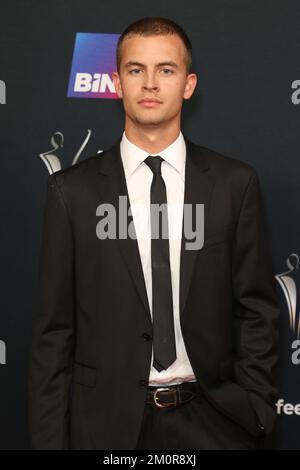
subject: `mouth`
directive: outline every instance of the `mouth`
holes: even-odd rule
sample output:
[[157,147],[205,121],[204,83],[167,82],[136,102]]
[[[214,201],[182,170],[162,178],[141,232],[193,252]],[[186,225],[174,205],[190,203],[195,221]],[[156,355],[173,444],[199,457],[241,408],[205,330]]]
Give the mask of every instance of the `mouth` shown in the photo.
[[155,107],[161,104],[161,102],[157,100],[153,99],[146,99],[139,101],[139,104],[147,108],[150,108]]

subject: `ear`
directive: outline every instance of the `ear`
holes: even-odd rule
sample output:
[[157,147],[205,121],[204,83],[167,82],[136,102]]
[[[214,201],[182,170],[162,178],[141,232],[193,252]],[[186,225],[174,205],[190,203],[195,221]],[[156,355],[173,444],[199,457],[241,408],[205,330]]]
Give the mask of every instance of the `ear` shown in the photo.
[[197,75],[193,73],[187,76],[186,83],[183,96],[184,99],[190,99],[190,98],[194,92],[195,89],[197,84]]
[[115,89],[117,94],[118,94],[119,98],[121,98],[123,97],[121,83],[120,78],[118,72],[113,72],[112,75]]

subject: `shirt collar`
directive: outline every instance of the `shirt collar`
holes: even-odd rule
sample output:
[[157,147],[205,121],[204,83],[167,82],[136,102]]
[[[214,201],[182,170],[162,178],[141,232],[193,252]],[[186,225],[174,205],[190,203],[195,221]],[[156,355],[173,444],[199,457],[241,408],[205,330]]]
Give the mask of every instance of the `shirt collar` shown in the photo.
[[129,141],[124,130],[120,144],[121,155],[126,173],[130,176],[145,159],[150,155],[159,155],[169,164],[174,167],[184,181],[184,174],[186,154],[186,147],[184,138],[182,132],[180,131],[178,136],[174,142],[173,142],[167,147],[161,151],[153,154],[150,154]]

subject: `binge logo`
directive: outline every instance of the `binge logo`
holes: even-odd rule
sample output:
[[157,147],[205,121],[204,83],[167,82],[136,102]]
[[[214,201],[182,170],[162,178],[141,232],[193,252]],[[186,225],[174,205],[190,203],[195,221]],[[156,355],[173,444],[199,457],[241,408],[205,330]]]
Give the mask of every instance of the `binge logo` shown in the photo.
[[4,341],[0,340],[0,365],[5,365],[6,363],[6,345]]
[[6,85],[4,81],[0,80],[0,104],[6,104]]
[[68,97],[83,98],[96,98],[119,99],[113,83],[112,74],[116,69],[116,63],[115,56],[117,41],[120,35],[116,34],[88,33],[77,33],[75,43],[71,71],[68,88]]

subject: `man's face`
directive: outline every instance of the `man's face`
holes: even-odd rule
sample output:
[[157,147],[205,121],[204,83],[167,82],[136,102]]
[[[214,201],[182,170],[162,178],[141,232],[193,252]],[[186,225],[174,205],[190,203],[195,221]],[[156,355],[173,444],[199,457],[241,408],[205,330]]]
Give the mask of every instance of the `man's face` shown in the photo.
[[[116,71],[113,75],[115,87],[119,97],[123,99],[123,104],[127,117],[137,124],[146,125],[159,125],[180,116],[183,99],[189,99],[195,89],[197,78],[195,74],[187,74],[185,58],[185,48],[180,38],[175,35],[160,35],[147,37],[135,36],[125,39],[122,45],[122,56],[119,75]],[[143,102],[144,99],[154,99],[159,101],[155,103]]]

